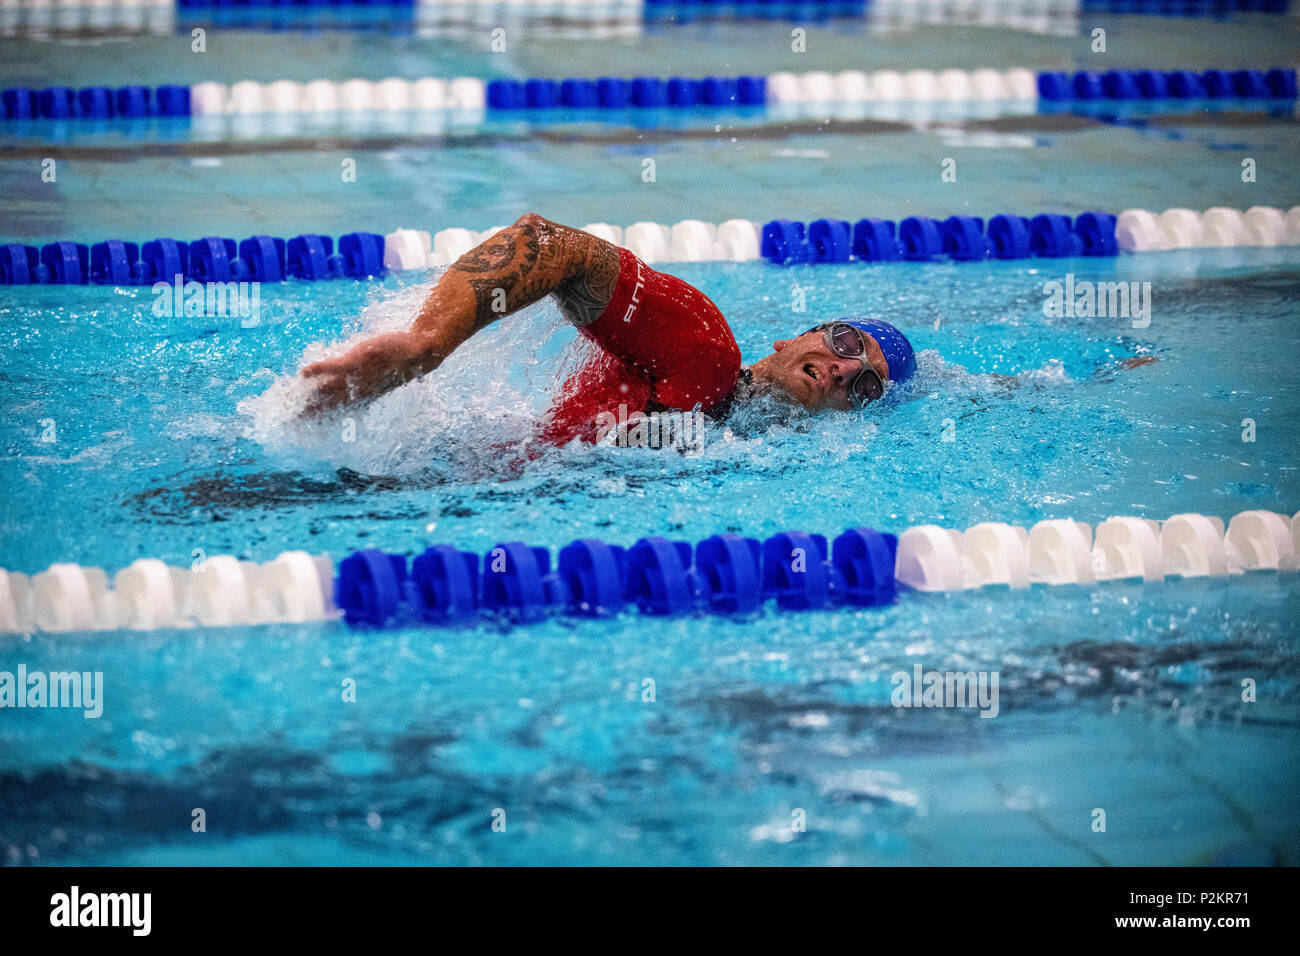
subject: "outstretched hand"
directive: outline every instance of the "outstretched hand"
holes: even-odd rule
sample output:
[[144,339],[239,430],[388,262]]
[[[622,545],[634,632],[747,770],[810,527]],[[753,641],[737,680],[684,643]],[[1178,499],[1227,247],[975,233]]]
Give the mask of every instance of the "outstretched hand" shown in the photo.
[[415,336],[405,331],[378,336],[362,342],[344,355],[316,362],[304,368],[301,375],[316,387],[304,410],[303,415],[314,416],[344,405],[369,401],[436,367],[441,361],[429,353]]
[[351,381],[355,376],[353,365],[348,356],[342,356],[313,363],[302,370],[302,377],[313,381],[314,391],[304,410],[305,415],[314,416],[348,403],[353,393],[353,387]]

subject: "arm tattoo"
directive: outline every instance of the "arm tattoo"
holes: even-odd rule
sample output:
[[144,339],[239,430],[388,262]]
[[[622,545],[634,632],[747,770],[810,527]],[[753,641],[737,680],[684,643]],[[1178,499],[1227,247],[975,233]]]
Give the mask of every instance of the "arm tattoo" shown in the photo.
[[617,248],[606,242],[594,240],[585,264],[586,268],[560,287],[557,296],[562,311],[569,320],[579,326],[588,325],[601,315],[612,299],[618,282],[620,267],[620,258]]
[[525,226],[512,226],[495,235],[457,260],[452,269],[466,274],[475,298],[475,330],[479,329],[520,305],[512,301],[516,287],[532,272],[539,259],[539,239],[536,229]]
[[577,324],[586,325],[599,316],[611,299],[618,281],[619,255],[617,248],[587,233],[547,221],[537,216],[526,216],[461,257],[450,269],[463,275],[475,296],[475,331],[505,315],[554,292],[566,317]]

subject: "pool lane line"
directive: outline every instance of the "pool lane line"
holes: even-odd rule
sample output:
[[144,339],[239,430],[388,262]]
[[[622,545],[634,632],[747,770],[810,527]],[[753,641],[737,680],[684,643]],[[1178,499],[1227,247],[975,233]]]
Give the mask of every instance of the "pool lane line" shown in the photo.
[[336,134],[255,139],[189,140],[181,142],[142,141],[137,145],[94,146],[62,143],[0,144],[0,159],[73,159],[124,163],[141,158],[202,158],[330,151],[379,152],[408,148],[458,149],[503,146],[523,146],[536,142],[559,145],[624,146],[669,144],[680,141],[721,141],[774,142],[805,135],[892,135],[902,132],[938,132],[948,130],[1001,133],[1049,134],[1087,131],[1117,124],[1140,130],[1185,125],[1244,128],[1296,121],[1295,117],[1251,111],[1226,111],[1218,113],[1182,113],[1129,119],[1088,112],[1041,114],[1011,114],[999,117],[961,120],[947,119],[920,124],[915,121],[873,118],[788,120],[769,124],[725,127],[720,131],[709,128],[631,128],[605,132],[551,128],[517,132],[471,128],[431,134],[341,136]]
[[[481,130],[400,136],[346,136],[330,135],[244,141],[234,140],[142,143],[138,146],[88,146],[61,144],[0,144],[0,159],[62,158],[123,162],[143,158],[190,158],[328,151],[386,151],[400,148],[518,146],[540,141],[547,144],[613,146],[672,143],[681,140],[715,140],[778,141],[798,136],[816,134],[889,135],[916,130],[916,126],[909,122],[868,119],[848,121],[831,119],[784,122],[778,125],[727,127],[720,131],[712,129],[629,129],[605,132],[547,129],[517,133]],[[984,131],[1017,131],[1056,132],[1093,128],[1104,124],[1089,118],[1065,114],[1049,117],[1047,122],[1028,126],[1018,116],[961,125],[935,124],[928,129],[963,128]]]
[[583,110],[593,119],[626,111],[709,110],[749,107],[781,112],[833,112],[835,107],[893,104],[924,104],[951,110],[1007,109],[1010,102],[1030,111],[1055,112],[1077,104],[1148,104],[1171,100],[1294,102],[1298,96],[1296,69],[1277,66],[1269,69],[1193,70],[1030,71],[1024,68],[959,70],[890,70],[721,75],[699,77],[618,76],[481,80],[475,77],[362,80],[203,82],[192,85],[7,88],[0,93],[4,119],[140,119],[148,116],[377,113],[462,110],[548,123],[563,119],[561,110]]
[[651,536],[624,547],[592,538],[577,539],[557,551],[516,541],[498,543],[482,555],[442,543],[414,556],[370,548],[352,552],[335,566],[328,557],[292,550],[262,565],[219,554],[182,570],[155,559],[139,559],[110,579],[104,570],[59,562],[33,577],[0,570],[0,632],[112,630],[307,622],[340,618],[355,626],[470,626],[488,619],[518,624],[539,622],[553,616],[612,617],[632,608],[647,616],[755,615],[770,607],[789,612],[843,608],[880,608],[894,603],[900,591],[949,592],[998,587],[1021,591],[1034,586],[1090,586],[1111,581],[1163,582],[1168,578],[1231,578],[1250,572],[1295,573],[1300,545],[1300,516],[1251,509],[1235,515],[1226,526],[1218,517],[1187,513],[1160,522],[1135,516],[1108,517],[1096,527],[1067,519],[1045,519],[1028,528],[986,521],[963,532],[934,525],[915,525],[896,535],[866,527],[849,528],[833,540],[800,530],[783,531],[762,541],[736,534],[712,535],[695,544]]
[[[910,262],[1057,259],[1194,248],[1283,247],[1300,245],[1300,209],[1254,206],[1244,211],[1216,206],[1202,213],[1179,207],[1159,213],[1129,208],[1118,216],[1097,210],[1072,217],[1050,212],[1027,217],[1007,212],[988,218],[957,214],[942,220],[913,215],[898,221],[875,218],[858,219],[772,220],[762,225],[742,218],[715,224],[689,219],[670,225],[640,221],[625,228],[607,223],[589,223],[581,229],[629,250],[648,264],[766,260],[776,265],[864,262]],[[210,236],[190,242],[161,237],[141,244],[113,239],[93,244],[64,241],[35,246],[18,243],[0,244],[0,285],[33,285],[176,286],[178,296],[184,282],[215,284],[380,277],[389,272],[445,267],[504,227],[479,232],[458,228],[429,231],[400,228],[385,235],[358,231],[334,237],[306,233],[289,239],[260,234],[241,240]]]

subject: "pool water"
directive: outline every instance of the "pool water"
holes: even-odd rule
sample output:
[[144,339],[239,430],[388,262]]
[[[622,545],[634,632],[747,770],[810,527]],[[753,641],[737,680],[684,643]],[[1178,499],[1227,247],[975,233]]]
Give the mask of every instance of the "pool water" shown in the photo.
[[[3,726],[4,841],[47,862],[867,862],[1109,863],[1290,861],[1296,834],[1296,582],[1264,573],[1237,580],[903,597],[890,609],[763,615],[750,619],[554,621],[533,628],[354,632],[342,625],[37,637],[5,643],[0,664],[104,671],[106,716],[10,711]],[[815,530],[1071,518],[1288,508],[1300,495],[1292,441],[1298,422],[1294,263],[1210,264],[1206,253],[1142,269],[1151,286],[1152,324],[1044,317],[1042,282],[1067,268],[1081,281],[1131,273],[1130,261],[777,269],[759,264],[680,266],[732,316],[747,360],[795,324],[789,287],[801,283],[811,315],[864,310],[896,316],[923,350],[919,380],[869,418],[763,418],[709,426],[701,456],[617,448],[563,448],[517,469],[492,450],[526,440],[574,335],[543,305],[491,330],[435,375],[354,416],[355,442],[341,441],[341,422],[305,427],[292,418],[296,356],[335,335],[337,314],[358,314],[367,329],[398,323],[421,286],[332,284],[286,286],[253,330],[154,319],[147,288],[105,301],[103,289],[82,289],[5,310],[14,362],[5,401],[3,567],[33,572],[58,559],[116,568],[147,554],[181,566],[217,552],[263,561],[292,546],[340,555],[362,546],[412,553],[443,540],[481,551],[506,538],[556,545],[591,534],[625,545],[645,533],[694,540],[722,530],[762,536],[794,526]],[[1000,717],[890,707],[891,675],[919,663],[931,670],[1000,671]],[[499,806],[523,839],[496,839],[488,824]],[[538,335],[546,344],[521,374],[513,357]],[[209,835],[189,833],[190,802],[208,811]],[[1099,805],[1113,821],[1103,840],[1088,828]],[[1259,682],[1259,702],[1241,703],[1241,678]],[[1241,420],[1257,421],[1257,441],[1243,445]],[[357,681],[356,703],[341,701],[344,678]],[[54,420],[56,441],[40,445],[43,419]],[[807,814],[806,834],[787,826],[795,809]],[[1135,355],[1159,361],[1124,370]]]
[[[15,709],[0,714],[0,849],[6,863],[173,864],[1295,864],[1300,835],[1299,589],[1296,575],[1257,573],[1231,579],[903,595],[889,608],[674,619],[549,620],[534,626],[358,631],[339,624],[0,637],[0,669],[103,671],[105,714]],[[442,542],[481,552],[508,539],[556,547],[583,536],[625,545],[647,534],[694,542],[711,534],[943,525],[1203,513],[1300,508],[1299,254],[1294,250],[1201,250],[1093,260],[775,267],[764,263],[681,263],[665,267],[703,289],[730,319],[747,363],[823,317],[873,313],[897,322],[921,351],[919,376],[866,415],[810,417],[761,406],[706,427],[701,454],[570,446],[530,459],[522,452],[581,345],[546,302],[483,332],[435,373],[360,410],[304,424],[298,367],[359,335],[404,326],[436,275],[417,271],[373,281],[262,286],[259,320],[158,318],[150,288],[22,287],[0,292],[0,567],[32,574],[59,560],[116,570],[145,555],[180,566],[223,552],[258,561],[298,547],[339,557],[364,546],[411,554]],[[123,155],[64,159],[57,183],[38,190],[29,159],[0,150],[5,242],[495,226],[531,209],[565,222],[1022,212],[1297,204],[1295,123],[1264,115],[1223,121],[1190,114],[1157,124],[1059,123],[1033,116],[1014,129],[969,126],[789,135],[777,125],[750,137],[490,141],[365,152],[357,184],[338,183],[340,149],[174,157],[145,142]],[[893,675],[913,669],[998,672],[999,712],[892,707]],[[1150,320],[1045,316],[1045,283],[1149,281]],[[1197,67],[1272,55],[1274,26],[1232,25],[1224,48],[1157,20]],[[40,74],[83,83],[66,45],[36,52],[16,42],[23,55],[3,67],[7,85]],[[753,35],[705,27],[680,33],[687,51],[715,44],[734,62],[763,53]],[[1059,62],[1069,39],[1014,36],[1028,66]],[[958,31],[929,30],[942,66],[1011,65],[955,53]],[[454,71],[495,75],[481,52],[445,53]],[[536,51],[510,60],[521,76],[545,71]],[[627,46],[635,57],[666,48],[657,32]],[[1258,158],[1259,181],[1240,182],[1241,156]],[[938,163],[956,155],[959,181],[940,183]],[[348,36],[368,50],[417,41]],[[643,156],[658,158],[657,183],[640,182]]]
[[[1300,286],[1295,253],[1255,250],[1110,260],[776,267],[760,263],[677,264],[674,271],[703,288],[732,320],[746,362],[763,356],[773,341],[835,314],[886,314],[908,331],[921,354],[920,374],[871,415],[815,417],[762,408],[707,426],[699,458],[640,449],[571,447],[528,461],[528,445],[562,374],[583,347],[552,305],[540,304],[484,331],[437,372],[366,407],[315,423],[298,418],[306,394],[295,369],[338,339],[404,326],[427,289],[428,274],[405,274],[376,283],[286,284],[265,297],[258,326],[242,329],[240,319],[159,319],[151,289],[40,288],[10,300],[3,317],[11,351],[3,428],[7,501],[0,566],[32,573],[59,559],[117,568],[142,555],[187,565],[194,549],[268,559],[293,545],[340,555],[363,545],[405,551],[435,539],[482,550],[508,535],[558,545],[591,531],[624,542],[652,532],[695,539],[726,530],[761,536],[794,526],[829,531],[864,522],[889,529],[930,522],[965,527],[988,519],[1027,524],[1055,516],[1095,522],[1113,514],[1233,513],[1254,508],[1287,511],[1300,494],[1293,440],[1300,418],[1295,303]],[[1044,285],[1069,273],[1077,281],[1150,281],[1150,326],[1134,330],[1132,319],[1046,318]],[[1271,262],[1212,266],[1227,255]],[[1244,420],[1255,421],[1254,442],[1243,442]],[[1158,361],[1126,370],[1134,357]],[[39,520],[42,536],[22,534]]]
[[[911,597],[884,611],[645,622],[630,617],[599,625],[561,621],[521,630],[350,632],[343,626],[131,635],[119,638],[45,637],[16,650],[31,668],[104,670],[106,710],[98,722],[70,712],[15,712],[5,724],[4,837],[13,862],[124,864],[570,864],[1010,864],[1293,863],[1296,833],[1294,589],[1260,576],[1226,586],[1190,582],[1154,589],[1123,585],[1084,592]],[[919,662],[928,668],[999,669],[1002,709],[994,720],[963,711],[895,709],[889,675]],[[1243,675],[1259,675],[1259,704],[1239,702]],[[194,808],[206,810],[207,833],[189,830]],[[1093,810],[1107,811],[1107,833],[1091,832]],[[356,703],[340,701],[345,679],[356,681]],[[506,832],[490,829],[497,809],[506,811]],[[796,809],[806,814],[806,832],[790,827]]]

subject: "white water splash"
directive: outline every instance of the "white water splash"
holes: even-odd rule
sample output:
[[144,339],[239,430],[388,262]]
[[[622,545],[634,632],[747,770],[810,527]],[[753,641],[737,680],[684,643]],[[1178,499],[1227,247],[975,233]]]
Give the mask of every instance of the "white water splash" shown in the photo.
[[432,284],[386,293],[366,306],[359,318],[359,332],[340,342],[310,344],[292,373],[277,376],[265,391],[238,404],[246,423],[245,437],[257,442],[285,464],[345,467],[365,474],[398,475],[455,467],[460,461],[481,472],[483,464],[515,458],[549,407],[551,387],[562,371],[561,345],[568,337],[557,309],[547,303],[532,307],[477,334],[433,372],[366,405],[341,409],[319,418],[306,419],[301,413],[313,393],[313,385],[298,374],[302,366],[345,352],[364,338],[409,327]]

